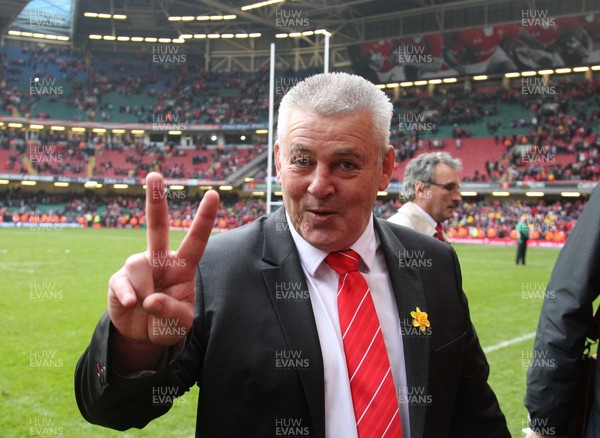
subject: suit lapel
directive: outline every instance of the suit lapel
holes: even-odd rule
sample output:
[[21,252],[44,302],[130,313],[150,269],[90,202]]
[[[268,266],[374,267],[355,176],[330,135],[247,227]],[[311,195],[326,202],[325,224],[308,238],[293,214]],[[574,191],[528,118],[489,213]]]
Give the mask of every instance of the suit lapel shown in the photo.
[[[425,296],[419,270],[406,263],[406,258],[411,256],[384,220],[375,219],[375,227],[380,239],[395,297],[401,323],[406,327],[412,322],[411,312],[418,307],[423,311],[427,312]],[[428,395],[429,351],[429,336],[418,334],[418,329],[409,327],[403,332],[402,339],[408,388],[411,392],[416,389]],[[427,406],[422,404],[409,404],[409,410],[411,434],[412,438],[419,438],[423,436],[425,416]]]
[[[297,370],[304,389],[315,430],[315,437],[325,438],[325,414],[324,375],[322,354],[310,298],[308,296],[308,289],[298,254],[289,231],[284,209],[279,209],[266,220],[264,225],[263,260],[273,266],[262,269],[262,274],[290,350],[296,354],[300,353],[301,359],[308,359],[308,368]],[[282,285],[292,285],[301,293],[300,299],[290,299],[282,296]],[[290,287],[283,286],[283,290]]]

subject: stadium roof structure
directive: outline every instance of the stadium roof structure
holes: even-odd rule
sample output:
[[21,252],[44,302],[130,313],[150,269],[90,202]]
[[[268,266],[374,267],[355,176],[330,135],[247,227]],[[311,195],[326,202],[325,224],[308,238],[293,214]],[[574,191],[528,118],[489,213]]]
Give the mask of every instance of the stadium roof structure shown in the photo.
[[[276,42],[279,67],[299,69],[322,65],[323,37],[310,33],[323,28],[332,35],[330,47],[331,64],[335,69],[349,66],[347,46],[367,41],[407,35],[423,34],[490,24],[520,21],[524,9],[538,9],[554,16],[582,14],[600,9],[600,0],[441,0],[281,0],[259,1],[262,6],[246,9],[254,0],[75,0],[72,43],[100,49],[131,51],[132,38],[143,39],[163,38],[167,41],[183,41],[187,49],[207,54],[207,69],[234,68],[253,71],[267,62],[270,42]],[[21,0],[0,0],[0,26],[4,36],[19,12],[28,3]],[[103,14],[104,18],[86,16],[85,12]],[[115,14],[126,17],[113,18]]]

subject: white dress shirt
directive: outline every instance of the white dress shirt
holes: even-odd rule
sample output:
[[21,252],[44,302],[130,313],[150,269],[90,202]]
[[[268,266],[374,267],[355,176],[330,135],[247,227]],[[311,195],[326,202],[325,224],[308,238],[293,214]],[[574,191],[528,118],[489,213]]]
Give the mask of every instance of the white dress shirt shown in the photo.
[[[329,253],[318,249],[308,243],[290,226],[292,236],[299,253],[308,288],[322,352],[324,368],[326,437],[331,438],[357,438],[358,436],[347,367],[339,321],[337,302],[338,274],[323,261]],[[373,215],[363,233],[350,248],[360,255],[359,269],[369,285],[374,304],[379,320],[391,367],[397,395],[400,388],[407,388],[406,373],[399,318],[395,299],[384,256],[380,247],[380,241],[374,230]],[[409,409],[406,403],[399,403],[403,435],[410,438]]]

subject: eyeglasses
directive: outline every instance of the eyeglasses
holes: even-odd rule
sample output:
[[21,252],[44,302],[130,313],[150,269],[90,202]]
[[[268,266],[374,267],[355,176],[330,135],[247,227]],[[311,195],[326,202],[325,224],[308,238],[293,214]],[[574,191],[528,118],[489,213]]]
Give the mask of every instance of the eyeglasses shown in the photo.
[[460,192],[460,185],[454,183],[438,184],[440,183],[429,182],[428,184],[437,186],[441,187],[447,191],[452,192],[456,191]]

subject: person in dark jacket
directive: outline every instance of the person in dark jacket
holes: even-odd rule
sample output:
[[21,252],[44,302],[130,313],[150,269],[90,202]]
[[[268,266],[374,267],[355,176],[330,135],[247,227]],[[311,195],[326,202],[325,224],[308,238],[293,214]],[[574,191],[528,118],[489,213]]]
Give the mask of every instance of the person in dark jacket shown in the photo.
[[[534,345],[533,358],[528,370],[525,403],[529,413],[531,431],[526,438],[567,436],[577,396],[579,377],[579,361],[583,352],[586,334],[592,325],[593,317],[593,302],[600,293],[600,184],[594,190],[587,205],[570,235],[557,260],[547,287]],[[585,438],[600,437],[600,412],[598,384],[600,379],[596,380],[594,400],[585,434]]]

